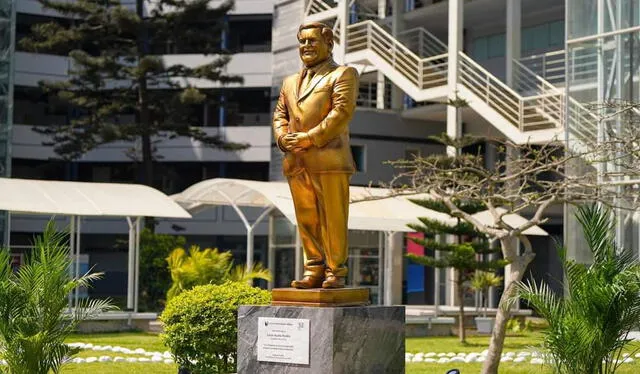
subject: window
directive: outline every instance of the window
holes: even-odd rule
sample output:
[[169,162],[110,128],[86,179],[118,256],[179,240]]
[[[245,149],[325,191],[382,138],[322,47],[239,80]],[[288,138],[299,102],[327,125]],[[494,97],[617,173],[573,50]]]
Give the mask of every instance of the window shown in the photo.
[[364,145],[351,145],[351,150],[353,158],[355,163],[355,167],[357,172],[364,172],[366,169],[366,153]]
[[[521,31],[521,51],[523,52],[535,50],[548,49],[555,47],[562,47],[565,41],[565,25],[564,20],[560,20],[523,28]],[[505,34],[501,33],[477,38],[472,41],[472,52],[474,59],[480,61],[505,56],[506,40]]]

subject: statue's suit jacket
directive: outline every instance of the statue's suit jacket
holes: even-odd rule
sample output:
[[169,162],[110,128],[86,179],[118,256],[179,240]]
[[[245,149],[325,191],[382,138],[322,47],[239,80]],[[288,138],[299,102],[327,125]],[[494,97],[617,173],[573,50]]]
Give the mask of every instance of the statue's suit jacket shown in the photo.
[[285,176],[295,175],[306,169],[310,173],[353,173],[355,169],[349,143],[349,132],[348,125],[354,113],[358,91],[358,74],[354,68],[338,65],[331,60],[319,67],[307,88],[303,92],[299,92],[304,70],[298,73],[285,78],[274,113],[273,128],[276,141],[280,147],[279,139],[288,133],[299,132],[307,132],[314,146],[301,153],[286,152],[283,161],[283,172]]

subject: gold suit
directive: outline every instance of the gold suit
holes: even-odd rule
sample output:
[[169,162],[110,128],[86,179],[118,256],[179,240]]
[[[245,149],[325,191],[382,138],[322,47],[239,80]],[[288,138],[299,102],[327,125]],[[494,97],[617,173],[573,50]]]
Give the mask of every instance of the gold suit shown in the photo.
[[345,277],[347,273],[346,262],[348,254],[347,227],[349,200],[349,179],[355,169],[349,143],[349,132],[348,125],[354,113],[358,89],[358,74],[354,68],[338,65],[330,58],[324,62],[285,78],[274,113],[273,126],[276,141],[282,150],[279,139],[289,133],[306,132],[313,145],[302,152],[284,152],[283,173],[287,177],[295,208],[297,221],[305,256],[305,276],[324,277],[325,273],[332,273],[337,277]]

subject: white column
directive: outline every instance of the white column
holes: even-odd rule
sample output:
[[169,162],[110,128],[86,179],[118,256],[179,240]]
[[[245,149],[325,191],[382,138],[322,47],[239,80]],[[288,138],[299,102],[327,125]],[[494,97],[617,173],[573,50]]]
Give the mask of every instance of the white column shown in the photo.
[[513,88],[515,84],[514,60],[519,60],[521,56],[521,0],[507,0],[506,39],[506,51],[505,55],[506,59],[506,81],[507,85]]
[[129,226],[128,245],[128,267],[127,294],[127,309],[134,309],[134,293],[135,271],[135,229],[134,224],[131,217],[127,217],[127,221]]
[[[455,99],[457,87],[458,79],[459,52],[462,51],[463,43],[463,0],[449,0],[448,17],[448,90],[450,99]],[[461,110],[448,104],[447,109],[447,136],[455,138],[461,136]],[[455,155],[455,149],[452,147],[448,147],[446,152],[450,155]]]
[[385,258],[384,279],[384,305],[394,305],[401,304],[402,300],[402,273],[403,251],[403,241],[404,237],[403,233],[395,232],[385,233],[386,238],[386,242],[384,258]]
[[[385,109],[385,94],[386,96],[385,87],[385,79],[384,74],[379,71],[377,72],[376,97],[376,109]],[[378,0],[378,9],[377,11],[379,19],[385,19],[386,15],[387,0]]]
[[[404,0],[392,0],[392,7],[393,11],[392,16],[392,34],[395,38],[402,31],[405,29],[404,12]],[[394,109],[399,110],[403,109],[404,92],[397,86],[394,84],[392,85],[391,100],[391,108]]]
[[140,269],[140,243],[141,221],[142,217],[137,217],[135,221],[134,243],[135,255],[135,268],[134,291],[134,313],[138,313],[139,301],[139,291]]
[[347,26],[349,21],[349,0],[339,0],[337,7],[338,15],[337,14],[339,25],[339,31],[340,37],[338,50],[335,51],[334,56],[338,63],[343,64],[345,63]]
[[[80,247],[81,239],[80,241],[81,229],[81,216],[76,216],[76,245],[75,243],[76,249],[74,269],[75,277],[77,280],[80,276]],[[79,294],[80,288],[76,286],[75,293],[74,301],[76,309],[78,306]]]

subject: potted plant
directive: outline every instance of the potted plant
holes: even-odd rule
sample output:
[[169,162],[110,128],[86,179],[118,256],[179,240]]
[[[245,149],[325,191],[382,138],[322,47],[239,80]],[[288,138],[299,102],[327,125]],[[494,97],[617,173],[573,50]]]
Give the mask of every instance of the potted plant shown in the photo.
[[476,271],[471,279],[470,284],[471,289],[480,292],[480,300],[479,307],[482,308],[482,316],[475,317],[475,322],[478,333],[491,333],[496,318],[491,317],[487,317],[488,297],[488,291],[490,287],[494,287],[502,285],[503,277],[496,275],[495,273],[483,271]]

